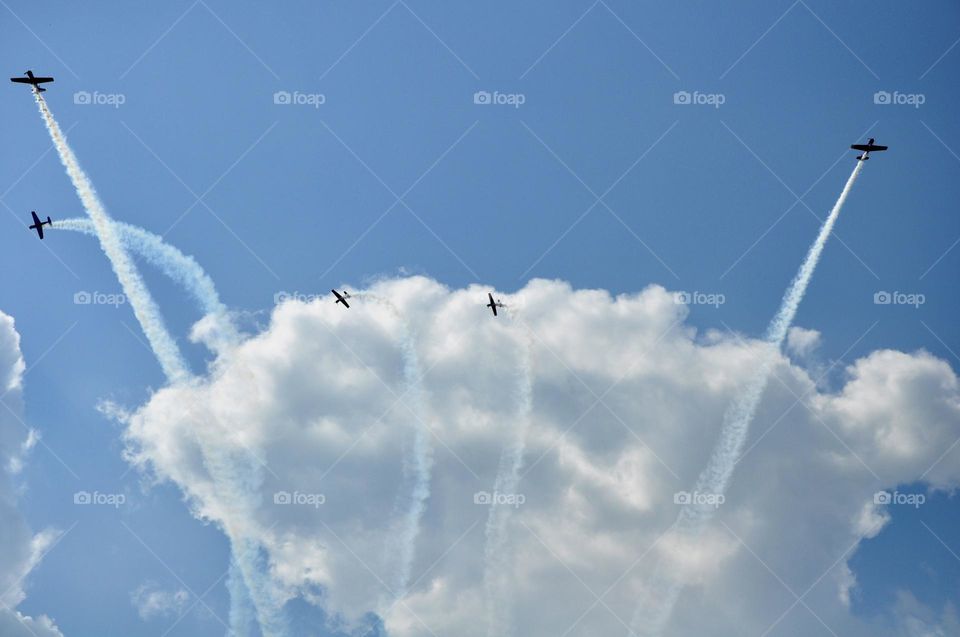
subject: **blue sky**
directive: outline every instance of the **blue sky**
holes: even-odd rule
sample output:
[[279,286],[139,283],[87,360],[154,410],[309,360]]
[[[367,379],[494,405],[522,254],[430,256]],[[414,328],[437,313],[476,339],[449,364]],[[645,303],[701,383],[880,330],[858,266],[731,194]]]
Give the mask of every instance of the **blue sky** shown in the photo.
[[[539,3],[411,1],[243,3],[209,1],[40,3],[5,0],[0,45],[10,76],[29,69],[57,77],[46,97],[112,216],[158,233],[203,264],[227,304],[263,324],[279,291],[319,294],[337,285],[360,286],[381,275],[426,274],[455,289],[479,282],[510,293],[534,277],[566,279],[575,287],[634,293],[651,284],[724,295],[724,305],[691,307],[692,326],[759,336],[854,164],[849,144],[872,136],[892,149],[868,162],[841,216],[796,321],[822,333],[821,359],[841,360],[826,382],[840,383],[843,365],[876,349],[926,350],[958,368],[956,279],[960,262],[960,122],[957,118],[960,6],[946,1],[919,3],[745,2],[633,3],[616,0]],[[93,239],[58,232],[40,244],[24,230],[31,209],[58,219],[84,214],[25,88],[10,86],[2,103],[1,247],[8,273],[0,290],[0,309],[16,318],[26,362],[26,415],[46,443],[29,458],[20,506],[32,526],[72,529],[31,575],[23,612],[51,614],[66,635],[98,635],[106,615],[115,634],[154,635],[161,626],[141,621],[128,597],[145,580],[189,588],[221,615],[229,602],[222,580],[229,549],[218,529],[193,519],[170,484],[144,491],[122,456],[121,428],[94,409],[102,398],[135,407],[165,382],[128,307],[75,305],[77,291],[118,292],[118,284]],[[896,509],[892,523],[851,562],[866,583],[854,612],[881,613],[894,589],[906,586],[931,604],[960,597],[956,498],[940,494],[919,510]],[[146,266],[143,272],[170,327],[197,369],[210,355],[185,337],[198,314],[179,289]],[[79,489],[128,492],[133,504],[115,512],[77,510],[70,497]],[[220,628],[199,605],[172,634],[212,634]],[[879,290],[924,295],[921,307],[874,304]],[[523,95],[523,105],[474,104],[476,91]],[[888,568],[890,552],[915,552],[930,569]],[[678,91],[723,97],[721,106],[674,103]],[[923,98],[922,106],[874,103],[877,91]],[[322,105],[274,103],[277,91],[322,97]],[[78,92],[123,98],[122,105],[75,103]],[[952,554],[920,522],[940,531]]]

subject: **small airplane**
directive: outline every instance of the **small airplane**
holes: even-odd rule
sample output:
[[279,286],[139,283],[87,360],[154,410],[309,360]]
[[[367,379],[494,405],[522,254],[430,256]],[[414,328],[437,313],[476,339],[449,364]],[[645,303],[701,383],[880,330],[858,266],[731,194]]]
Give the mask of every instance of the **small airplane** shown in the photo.
[[48,225],[52,226],[52,219],[48,216],[46,221],[41,221],[36,212],[33,211],[31,212],[34,224],[29,226],[28,225],[29,229],[36,230],[36,231],[41,241],[44,237],[43,228],[44,225]]
[[502,308],[506,307],[503,303],[498,300],[495,302],[492,293],[488,293],[489,303],[485,306],[491,308],[494,316],[498,315],[497,309],[498,307]]
[[346,299],[351,298],[348,292],[344,291],[342,294],[333,289],[332,292],[336,298],[335,304],[338,303],[342,303],[346,308],[350,307]]
[[868,152],[878,152],[887,150],[889,146],[875,145],[874,142],[874,138],[870,138],[867,144],[857,144],[851,145],[851,149],[862,151],[862,154],[857,157],[858,160],[865,161],[869,159]]
[[54,77],[38,77],[34,76],[32,70],[27,70],[24,75],[27,77],[16,77],[10,78],[11,82],[18,83],[23,83],[32,85],[38,92],[45,92],[47,89],[38,86],[42,83],[54,82]]

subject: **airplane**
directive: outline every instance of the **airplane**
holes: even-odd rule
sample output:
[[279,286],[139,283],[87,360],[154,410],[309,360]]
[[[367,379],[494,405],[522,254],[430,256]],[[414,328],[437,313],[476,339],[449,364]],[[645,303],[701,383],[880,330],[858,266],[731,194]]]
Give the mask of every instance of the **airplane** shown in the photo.
[[872,151],[877,152],[888,150],[888,146],[874,145],[874,138],[870,138],[867,144],[857,144],[851,145],[851,149],[862,151],[862,154],[857,157],[858,160],[865,161],[869,159],[868,153]]
[[45,92],[47,89],[38,86],[42,83],[54,82],[54,78],[50,77],[35,77],[32,71],[30,69],[25,73],[26,77],[16,77],[10,78],[11,82],[30,84],[39,92]]
[[342,303],[346,308],[350,307],[346,299],[351,298],[348,292],[346,290],[341,294],[335,290],[331,290],[337,299],[334,303]]
[[489,303],[485,306],[491,308],[494,316],[498,316],[497,309],[499,307],[507,307],[503,303],[498,300],[495,302],[492,293],[488,293]]
[[30,229],[36,230],[38,235],[41,240],[44,238],[43,227],[44,225],[48,225],[52,226],[52,219],[48,216],[46,221],[41,221],[34,210],[31,213],[33,218],[34,224],[27,227]]

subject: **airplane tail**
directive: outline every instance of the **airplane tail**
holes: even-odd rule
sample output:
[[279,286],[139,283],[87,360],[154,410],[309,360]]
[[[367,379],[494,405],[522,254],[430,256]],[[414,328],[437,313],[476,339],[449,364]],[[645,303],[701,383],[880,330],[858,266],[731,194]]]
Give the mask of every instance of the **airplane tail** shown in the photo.
[[47,218],[47,224],[51,225],[52,227],[52,221],[49,215]]

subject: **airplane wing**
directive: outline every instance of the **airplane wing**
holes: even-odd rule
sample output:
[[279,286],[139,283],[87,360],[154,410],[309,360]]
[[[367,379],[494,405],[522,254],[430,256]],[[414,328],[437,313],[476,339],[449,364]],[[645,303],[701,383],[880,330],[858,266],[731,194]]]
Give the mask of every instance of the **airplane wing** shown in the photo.
[[36,228],[38,235],[41,240],[44,238],[44,234],[43,230],[42,225],[37,225]]
[[491,307],[494,317],[498,315],[497,308],[496,304],[492,304]]
[[887,150],[889,146],[885,146],[870,144],[855,144],[851,145],[851,149],[868,152],[877,152]]
[[35,211],[31,211],[32,218],[35,225],[41,225],[41,221],[38,217]]

